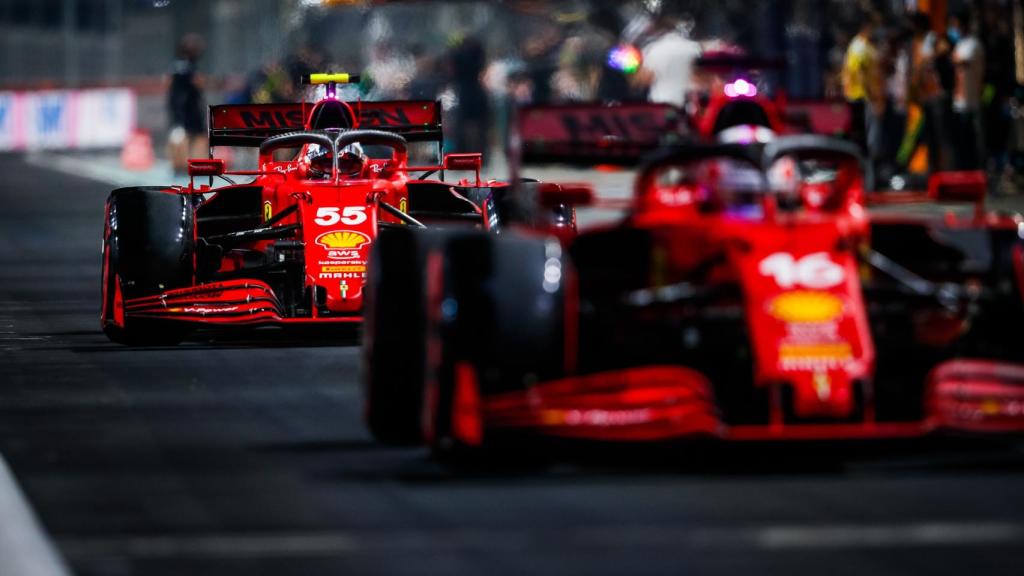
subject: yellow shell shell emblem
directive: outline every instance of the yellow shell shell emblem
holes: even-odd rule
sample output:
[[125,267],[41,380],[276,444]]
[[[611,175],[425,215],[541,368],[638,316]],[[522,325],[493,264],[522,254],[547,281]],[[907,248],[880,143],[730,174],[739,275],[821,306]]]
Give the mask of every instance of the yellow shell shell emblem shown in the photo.
[[794,291],[785,293],[775,298],[769,305],[769,310],[772,316],[782,321],[795,323],[824,322],[834,320],[843,313],[843,304],[841,299],[834,295],[826,292],[810,291]]
[[359,232],[353,231],[333,231],[322,234],[316,238],[316,243],[327,248],[335,249],[350,248],[359,248],[370,241],[369,237]]

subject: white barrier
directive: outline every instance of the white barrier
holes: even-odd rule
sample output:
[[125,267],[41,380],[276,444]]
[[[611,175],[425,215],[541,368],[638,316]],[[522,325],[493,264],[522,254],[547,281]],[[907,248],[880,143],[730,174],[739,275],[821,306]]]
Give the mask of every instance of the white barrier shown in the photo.
[[51,149],[79,149],[122,146],[136,126],[136,96],[130,89],[114,88],[71,91],[0,92],[0,151]]

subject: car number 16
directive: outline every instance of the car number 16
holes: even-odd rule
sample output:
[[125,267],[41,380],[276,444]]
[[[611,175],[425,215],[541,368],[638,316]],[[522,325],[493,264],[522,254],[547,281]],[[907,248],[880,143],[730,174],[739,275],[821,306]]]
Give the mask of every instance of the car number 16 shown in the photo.
[[823,252],[809,254],[797,259],[790,253],[778,252],[769,256],[760,262],[759,269],[760,273],[773,278],[780,287],[788,289],[798,286],[815,289],[821,289],[830,288],[841,284],[844,280],[845,275],[843,267],[833,261],[827,253]]

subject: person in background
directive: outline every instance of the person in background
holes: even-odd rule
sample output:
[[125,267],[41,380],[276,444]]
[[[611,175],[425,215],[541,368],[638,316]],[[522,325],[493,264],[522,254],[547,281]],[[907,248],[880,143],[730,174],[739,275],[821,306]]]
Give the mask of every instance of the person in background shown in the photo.
[[914,36],[911,41],[911,60],[909,86],[909,98],[921,108],[923,116],[922,137],[928,149],[928,163],[930,171],[939,171],[951,164],[947,150],[949,140],[949,96],[944,86],[941,70],[947,67],[950,47],[944,36],[940,38],[931,31],[931,21],[928,14],[916,11],[910,18]]
[[889,178],[899,168],[897,160],[907,124],[909,99],[908,86],[910,63],[910,29],[900,24],[893,24],[887,32],[882,52],[881,67],[885,77],[884,84],[885,110],[882,122],[881,148],[878,154],[878,177]]
[[424,46],[416,44],[412,47],[411,52],[414,58],[415,66],[414,74],[407,88],[405,97],[412,99],[435,100],[442,89],[443,83],[440,70],[436,58]]
[[564,35],[564,31],[560,27],[550,23],[544,23],[530,33],[525,42],[523,50],[523,55],[531,88],[531,102],[538,104],[546,104],[552,101],[552,78],[557,70],[557,61]]
[[693,72],[694,64],[701,54],[700,45],[686,36],[680,29],[677,19],[670,15],[662,13],[653,21],[651,32],[656,37],[643,48],[641,68],[634,77],[636,82],[648,89],[648,100],[652,102],[672,104],[681,108],[685,105],[687,93],[693,88]]
[[956,42],[952,55],[954,71],[953,109],[956,170],[971,170],[983,168],[983,161],[981,131],[981,108],[985,58],[983,46],[977,37],[972,24],[970,12],[965,10],[950,18],[949,34]]
[[198,62],[205,48],[205,44],[201,37],[195,34],[188,34],[180,40],[168,81],[168,94],[167,105],[170,128],[168,138],[168,153],[175,176],[187,173],[187,161],[189,157],[205,157],[207,153],[205,117],[203,110],[203,80],[197,69]]
[[610,54],[619,42],[620,34],[626,25],[620,16],[614,4],[607,4],[596,7],[587,17],[593,33],[590,55],[594,65],[599,71],[595,91],[595,99],[604,102],[621,102],[634,99],[629,80],[628,72],[613,66],[609,59]]
[[488,96],[482,82],[482,77],[487,63],[484,45],[476,36],[469,36],[453,49],[450,56],[453,86],[458,103],[455,113],[456,127],[454,147],[457,152],[487,152],[489,140],[490,112]]
[[877,141],[880,136],[881,117],[884,112],[884,94],[882,89],[878,52],[871,39],[878,21],[877,15],[867,12],[861,16],[860,26],[857,33],[850,41],[844,57],[842,73],[843,94],[850,108],[851,126],[850,135],[852,140],[857,143],[869,158],[874,159],[879,149]]
[[557,103],[593,101],[595,97],[596,87],[600,77],[600,67],[599,62],[595,62],[587,38],[581,35],[574,35],[569,37],[563,42],[558,59],[558,68],[552,79],[553,101]]
[[994,182],[998,184],[1000,178],[1007,176],[1005,170],[1008,165],[1011,128],[1013,121],[1010,111],[1010,102],[1015,86],[1014,42],[1009,18],[1005,18],[1003,10],[997,4],[989,3],[985,8],[981,31],[981,37],[985,39],[985,84],[983,94],[983,121],[985,140],[985,147],[989,157],[990,167],[995,177]]
[[297,91],[295,85],[297,78],[289,75],[288,70],[277,61],[268,61],[250,79],[249,91],[250,97],[250,102],[259,104],[289,102],[297,99]]
[[850,40],[849,34],[840,28],[836,27],[831,30],[832,41],[832,45],[827,54],[827,69],[823,80],[825,96],[828,99],[838,99],[842,98],[842,73],[845,55],[845,49],[848,45]]

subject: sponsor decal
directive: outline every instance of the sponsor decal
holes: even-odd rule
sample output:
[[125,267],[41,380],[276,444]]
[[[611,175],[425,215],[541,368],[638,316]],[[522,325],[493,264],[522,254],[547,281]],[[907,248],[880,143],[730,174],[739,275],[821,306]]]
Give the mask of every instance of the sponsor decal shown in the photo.
[[264,110],[259,111],[253,110],[242,110],[240,114],[242,122],[246,128],[290,128],[288,127],[301,128],[303,124],[302,108],[292,109]]
[[[356,254],[351,256],[347,256],[340,259],[347,260],[344,264],[353,265],[361,265],[365,266],[368,262],[365,260],[355,260],[355,258],[359,256],[358,251],[350,251],[352,252],[356,252]],[[337,264],[339,263],[337,261],[329,260],[321,260],[316,263],[321,266],[327,266]],[[328,251],[331,252],[348,252],[346,251]]]
[[348,230],[338,230],[324,233],[317,237],[315,242],[324,248],[342,251],[346,249],[352,251],[360,248],[370,242],[370,238],[361,232]]
[[[213,125],[215,129],[231,128],[266,129],[280,129],[287,128],[300,129],[304,126],[303,110],[301,104],[284,104],[280,105],[228,105],[213,107]],[[359,107],[360,123],[362,128],[385,127],[412,127],[423,124],[436,127],[438,120],[432,117],[434,113],[430,102],[363,102]],[[349,103],[355,108],[357,103]]]
[[779,347],[779,358],[782,368],[786,370],[819,369],[840,368],[847,362],[853,359],[852,350],[849,342],[838,342],[808,343],[782,343]]
[[641,408],[639,409],[609,410],[598,409],[566,410],[555,409],[543,410],[540,414],[540,418],[543,425],[554,426],[564,425],[573,426],[625,426],[634,425],[650,421],[651,413],[649,409]]
[[396,106],[391,109],[375,109],[363,108],[360,112],[360,123],[362,128],[374,127],[407,126],[411,124],[410,119],[402,108]]
[[285,174],[298,171],[299,169],[299,165],[294,163],[289,164],[276,166],[273,169],[274,172]]
[[239,306],[208,307],[204,306],[188,306],[181,308],[172,308],[168,309],[169,312],[180,313],[201,314],[201,315],[221,313],[234,312],[240,309]]
[[827,372],[819,371],[813,375],[813,386],[820,401],[827,401],[831,394],[831,378]]
[[658,142],[666,132],[665,114],[652,111],[637,111],[625,114],[614,111],[601,110],[584,113],[570,110],[562,113],[560,120],[571,142],[609,142],[618,141],[630,143],[643,142]]
[[807,323],[830,322],[843,314],[843,303],[840,298],[827,292],[811,291],[792,291],[777,296],[769,303],[768,308],[769,313],[778,320],[791,323]]
[[322,272],[366,272],[366,267],[362,265],[346,265],[342,266],[335,265],[331,266],[322,266],[321,269]]
[[359,258],[360,254],[359,250],[355,249],[351,250],[327,250],[327,257],[336,260],[347,260]]
[[366,273],[364,272],[320,272],[318,278],[321,279],[365,279]]

